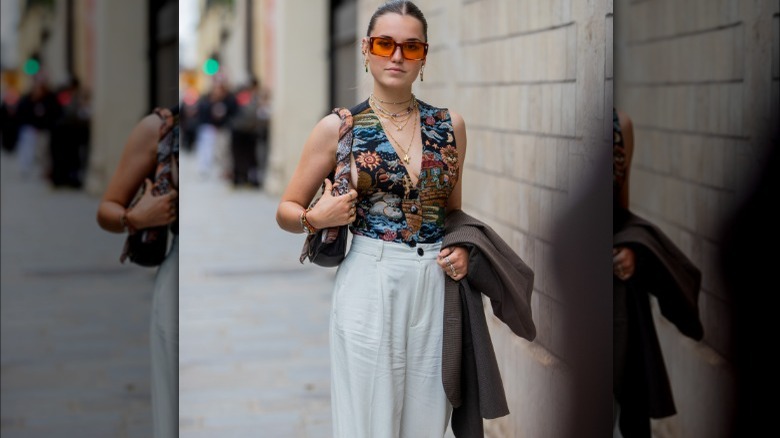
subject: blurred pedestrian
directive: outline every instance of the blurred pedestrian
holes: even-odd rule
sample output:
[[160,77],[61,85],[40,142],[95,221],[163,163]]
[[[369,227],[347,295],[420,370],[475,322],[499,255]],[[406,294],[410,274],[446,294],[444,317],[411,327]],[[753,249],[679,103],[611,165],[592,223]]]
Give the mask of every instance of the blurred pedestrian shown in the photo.
[[[428,50],[426,17],[411,1],[393,0],[382,5],[373,13],[361,45],[366,72],[373,76],[373,90],[365,101],[348,110],[340,107],[317,123],[305,144],[300,161],[278,205],[277,222],[286,231],[313,235],[319,230],[348,225],[353,235],[348,253],[338,269],[334,287],[330,330],[333,436],[339,438],[370,437],[443,437],[451,416],[454,433],[482,430],[482,419],[509,414],[490,340],[479,290],[497,294],[496,315],[532,340],[535,334],[529,308],[533,274],[492,230],[461,211],[462,173],[466,150],[466,129],[463,117],[451,110],[435,107],[417,99],[411,89],[418,76],[422,80]],[[324,179],[323,196],[310,205]],[[336,182],[325,179],[335,168]],[[486,286],[471,290],[469,283]],[[471,263],[482,259],[481,269]]]
[[19,93],[14,87],[8,86],[0,97],[0,143],[5,151],[11,153],[15,151],[17,143],[19,130],[18,111],[18,107],[20,99]]
[[196,151],[198,167],[201,176],[206,177],[210,176],[214,165],[220,178],[229,178],[231,173],[229,143],[229,123],[237,110],[237,106],[234,94],[229,89],[226,79],[221,76],[216,76],[209,92],[200,98],[198,105],[198,124],[196,144]]
[[650,295],[657,297],[661,314],[678,328],[682,334],[694,340],[701,340],[704,334],[699,315],[698,296],[701,283],[701,272],[657,226],[633,213],[629,208],[629,177],[634,146],[633,125],[629,116],[615,109],[613,113],[613,359],[613,392],[615,399],[614,421],[623,437],[651,437],[650,418],[663,418],[676,414],[673,395],[651,311]]
[[181,110],[180,119],[181,130],[180,139],[181,149],[189,153],[195,149],[195,144],[197,136],[197,130],[199,122],[198,117],[198,112],[199,98],[197,90],[191,86],[186,86],[182,92],[182,99],[180,103]]
[[89,145],[90,133],[89,121],[91,116],[88,105],[87,96],[82,89],[78,78],[73,77],[66,86],[57,93],[57,98],[63,110],[62,115],[54,124],[51,131],[50,144],[51,182],[55,187],[64,186],[78,188],[82,186]]
[[50,164],[48,150],[51,130],[61,115],[62,109],[55,95],[51,90],[45,73],[41,72],[34,76],[31,90],[20,99],[18,110],[19,132],[16,149],[20,174],[24,178],[28,178],[36,169],[44,171],[45,176],[50,170]]
[[[100,226],[105,230],[117,233],[134,233],[145,228],[168,225],[173,235],[171,248],[156,273],[152,302],[150,329],[152,414],[153,418],[154,438],[178,438],[178,190],[178,178],[179,132],[178,105],[170,109],[157,109],[138,123],[130,134],[117,167],[99,205],[97,219]],[[170,184],[172,189],[168,194],[154,196],[150,175],[156,175],[155,184]],[[133,207],[129,208],[139,189],[144,184],[143,195]]]
[[258,146],[267,128],[268,119],[266,116],[257,78],[252,78],[249,84],[237,94],[238,110],[230,125],[232,130],[231,138],[232,177],[234,186],[249,185],[253,187],[260,187],[259,177]]

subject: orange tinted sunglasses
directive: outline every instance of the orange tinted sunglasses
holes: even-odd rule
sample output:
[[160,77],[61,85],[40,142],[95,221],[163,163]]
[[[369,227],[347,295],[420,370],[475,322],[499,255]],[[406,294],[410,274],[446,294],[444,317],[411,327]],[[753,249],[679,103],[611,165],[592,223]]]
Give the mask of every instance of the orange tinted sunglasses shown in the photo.
[[428,49],[428,44],[420,41],[409,41],[401,43],[397,43],[393,39],[386,37],[369,37],[369,52],[375,55],[385,57],[390,57],[394,54],[396,47],[400,46],[403,58],[410,60],[425,60]]

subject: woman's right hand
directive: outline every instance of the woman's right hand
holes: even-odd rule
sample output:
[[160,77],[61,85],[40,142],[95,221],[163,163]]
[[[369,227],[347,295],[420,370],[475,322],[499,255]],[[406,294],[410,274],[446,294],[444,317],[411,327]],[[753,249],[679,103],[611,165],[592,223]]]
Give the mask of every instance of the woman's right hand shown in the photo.
[[356,218],[356,207],[357,191],[353,188],[343,195],[333,196],[332,191],[333,185],[329,179],[325,179],[325,189],[323,194],[312,209],[306,214],[307,222],[317,229],[321,229],[340,226],[352,223]]
[[145,181],[144,193],[137,203],[131,210],[127,212],[127,221],[136,229],[148,228],[172,223],[177,218],[177,201],[178,193],[175,189],[164,195],[156,196],[152,194],[153,183],[147,178]]

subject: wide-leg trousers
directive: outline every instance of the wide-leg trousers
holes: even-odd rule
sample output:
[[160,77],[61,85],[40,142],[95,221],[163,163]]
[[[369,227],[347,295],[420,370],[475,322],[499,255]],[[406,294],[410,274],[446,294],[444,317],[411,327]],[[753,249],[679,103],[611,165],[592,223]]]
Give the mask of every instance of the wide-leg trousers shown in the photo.
[[332,302],[330,330],[332,383],[331,390],[334,438],[427,438],[442,437],[446,431],[452,408],[442,386],[441,355],[443,326],[444,274],[436,262],[441,244],[417,244],[416,247],[354,235],[347,257],[338,268]]
[[178,252],[178,235],[174,235],[170,251],[157,271],[152,300],[150,331],[151,357],[151,398],[154,438],[174,438],[178,436],[178,296],[179,257]]

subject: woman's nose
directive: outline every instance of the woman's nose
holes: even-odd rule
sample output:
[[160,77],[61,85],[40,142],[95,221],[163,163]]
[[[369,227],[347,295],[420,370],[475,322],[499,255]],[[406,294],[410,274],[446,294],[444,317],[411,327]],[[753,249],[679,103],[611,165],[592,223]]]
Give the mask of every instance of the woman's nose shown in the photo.
[[403,59],[402,46],[397,44],[396,45],[390,59],[394,62],[403,62],[404,58]]

